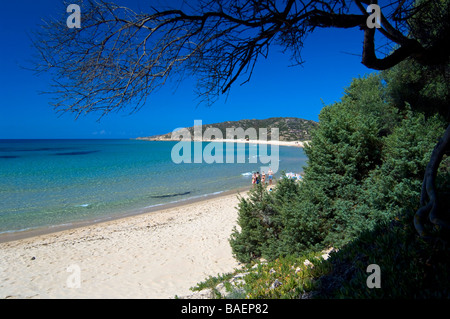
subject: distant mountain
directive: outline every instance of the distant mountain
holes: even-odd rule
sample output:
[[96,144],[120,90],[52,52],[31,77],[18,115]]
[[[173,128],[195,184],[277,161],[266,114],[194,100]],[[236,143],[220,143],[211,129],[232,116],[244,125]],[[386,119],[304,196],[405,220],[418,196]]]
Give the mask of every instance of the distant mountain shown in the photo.
[[[257,134],[257,138],[259,138],[259,128],[267,128],[268,139],[271,139],[271,128],[279,128],[279,141],[306,141],[311,139],[311,131],[319,124],[315,121],[292,117],[275,117],[261,120],[253,119],[247,119],[236,121],[229,121],[211,124],[202,124],[202,133],[208,128],[217,128],[222,132],[223,138],[226,138],[226,128],[242,128],[244,131],[250,128],[254,128]],[[171,140],[172,132],[171,133],[146,137],[138,137],[139,140]],[[194,137],[194,127],[187,128]]]

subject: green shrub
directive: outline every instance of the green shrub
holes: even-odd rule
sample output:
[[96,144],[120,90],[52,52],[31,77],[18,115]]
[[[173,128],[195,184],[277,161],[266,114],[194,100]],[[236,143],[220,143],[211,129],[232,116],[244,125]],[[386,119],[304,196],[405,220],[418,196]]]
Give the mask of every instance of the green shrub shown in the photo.
[[[268,258],[270,267],[279,269],[275,278],[266,266],[258,267],[260,274],[249,274],[245,289],[249,298],[297,298],[303,296],[327,298],[446,298],[450,296],[448,267],[450,260],[448,240],[425,241],[417,235],[413,225],[413,214],[418,209],[423,176],[433,148],[448,124],[444,115],[420,112],[416,105],[412,110],[404,98],[418,95],[401,88],[401,73],[398,69],[383,74],[385,82],[378,74],[354,80],[341,101],[323,108],[319,117],[321,123],[312,133],[312,141],[305,149],[308,160],[303,181],[299,184],[287,179],[279,182],[270,194],[261,186],[249,192],[249,199],[240,199],[238,227],[233,232],[230,241],[235,256],[241,261],[249,263],[260,257]],[[330,246],[341,249],[330,260],[318,263],[305,277],[299,278],[289,273],[300,259]],[[441,211],[450,211],[450,157],[444,156],[436,181]],[[367,266],[372,263],[380,265],[382,273],[382,289],[367,288]],[[441,106],[447,93],[439,90],[441,78],[435,77],[432,87],[438,92],[419,92],[420,100],[437,101]],[[276,279],[283,283],[280,289],[270,289],[270,285]],[[447,236],[441,229],[429,229],[431,233]],[[413,72],[411,66],[405,72]]]
[[234,255],[239,260],[247,263],[255,258],[259,258],[267,248],[268,243],[271,236],[276,236],[275,231],[278,212],[276,212],[272,196],[271,196],[260,183],[257,187],[249,191],[248,199],[241,197],[238,207],[239,214],[238,219],[239,230],[235,227],[230,238],[230,242]]
[[383,149],[383,163],[377,169],[373,170],[365,181],[363,198],[371,211],[375,221],[385,220],[405,211],[418,209],[422,181],[426,166],[436,142],[443,133],[445,129],[446,122],[437,115],[427,118],[424,114],[408,110],[405,114],[403,119],[390,135],[384,138]]
[[238,222],[240,230],[234,229],[230,241],[234,254],[240,261],[248,262],[261,256],[270,260],[287,255],[299,255],[333,245],[338,246],[342,245],[365,229],[370,222],[371,215],[366,206],[360,206],[364,181],[381,162],[382,130],[387,130],[396,120],[389,117],[394,113],[391,106],[385,102],[380,76],[374,75],[353,81],[342,101],[323,108],[320,115],[320,126],[312,132],[312,142],[305,149],[308,159],[304,180],[299,184],[289,180],[282,180],[270,195],[261,186],[251,191],[248,199],[241,199]]
[[288,219],[286,207],[296,203],[299,190],[299,185],[295,182],[291,180],[283,178],[277,184],[275,190],[269,193],[263,185],[261,184],[249,191],[248,198],[241,198],[238,207],[239,212],[238,219],[238,224],[240,229],[234,227],[230,240],[230,244],[237,260],[248,263],[252,261],[253,259],[263,257],[270,260],[279,256],[279,252],[282,251],[280,239],[284,235],[286,220],[290,220]]

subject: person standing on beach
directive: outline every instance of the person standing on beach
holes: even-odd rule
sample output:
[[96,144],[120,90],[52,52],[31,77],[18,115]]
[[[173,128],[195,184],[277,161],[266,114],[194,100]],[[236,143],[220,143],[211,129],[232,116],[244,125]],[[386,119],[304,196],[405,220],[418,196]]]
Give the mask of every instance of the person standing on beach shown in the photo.
[[269,181],[269,185],[272,185],[273,173],[273,172],[269,167],[268,175]]
[[262,173],[261,183],[264,184],[265,182],[266,175],[264,171]]
[[256,184],[259,184],[260,180],[260,175],[258,171],[256,174]]
[[257,173],[253,172],[252,177],[252,185],[255,186],[256,184],[256,174]]

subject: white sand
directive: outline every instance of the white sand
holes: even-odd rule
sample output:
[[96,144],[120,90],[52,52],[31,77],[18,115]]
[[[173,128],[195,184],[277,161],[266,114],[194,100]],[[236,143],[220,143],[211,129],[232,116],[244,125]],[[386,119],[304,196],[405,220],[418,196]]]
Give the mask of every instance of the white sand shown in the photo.
[[310,141],[281,141],[273,140],[275,141],[269,140],[256,140],[234,139],[220,139],[208,140],[204,139],[201,141],[208,142],[212,142],[233,143],[237,143],[258,144],[262,144],[273,145],[284,146],[299,147],[303,148],[306,144],[310,143]]
[[[40,236],[0,244],[0,298],[169,298],[191,294],[190,288],[210,276],[233,271],[239,265],[233,256],[228,240],[237,219],[237,195],[233,194],[150,213]],[[77,288],[77,278],[81,287]]]

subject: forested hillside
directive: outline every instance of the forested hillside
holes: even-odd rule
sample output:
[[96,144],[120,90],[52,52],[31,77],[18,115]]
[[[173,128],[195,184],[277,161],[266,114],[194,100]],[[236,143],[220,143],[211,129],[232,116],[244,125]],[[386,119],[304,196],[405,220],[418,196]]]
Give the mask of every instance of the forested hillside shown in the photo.
[[[211,124],[202,124],[202,132],[209,128],[218,128],[222,133],[224,139],[226,136],[226,128],[242,128],[244,131],[250,128],[254,128],[256,130],[257,138],[259,138],[259,129],[263,128],[267,129],[268,139],[271,139],[271,128],[278,128],[279,132],[279,141],[308,141],[311,137],[311,131],[319,124],[315,121],[292,117],[275,117],[261,120],[253,119],[247,119],[236,121],[229,121]],[[172,132],[166,134],[140,138],[138,139],[153,140],[170,140]],[[188,129],[193,137],[194,135],[194,127],[189,127]]]

